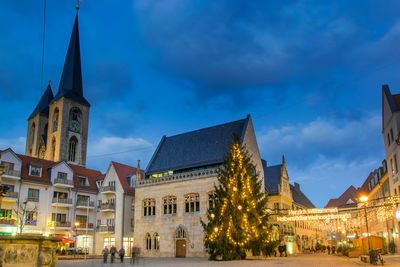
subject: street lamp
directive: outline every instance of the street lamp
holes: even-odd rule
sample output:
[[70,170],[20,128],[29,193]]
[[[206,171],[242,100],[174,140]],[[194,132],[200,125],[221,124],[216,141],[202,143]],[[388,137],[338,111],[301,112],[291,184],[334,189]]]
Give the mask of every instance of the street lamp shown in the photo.
[[365,220],[367,233],[368,243],[368,249],[371,249],[370,239],[368,227],[368,223],[366,207],[369,197],[364,195],[360,197],[359,200],[364,203],[364,208]]

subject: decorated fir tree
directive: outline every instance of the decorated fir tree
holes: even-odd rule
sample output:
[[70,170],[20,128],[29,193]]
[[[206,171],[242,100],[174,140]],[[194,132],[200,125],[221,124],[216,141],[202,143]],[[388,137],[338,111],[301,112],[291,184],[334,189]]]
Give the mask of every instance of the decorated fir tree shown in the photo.
[[252,162],[245,147],[242,147],[239,138],[235,137],[230,147],[230,151],[226,157],[224,165],[221,169],[218,176],[218,184],[215,188],[215,197],[214,206],[208,210],[208,222],[202,222],[206,235],[205,245],[208,249],[211,260],[220,259],[225,260],[244,259],[246,250],[257,251],[262,251],[267,241],[268,230],[267,225],[268,218],[266,210],[266,199],[262,184],[256,171],[255,165]]

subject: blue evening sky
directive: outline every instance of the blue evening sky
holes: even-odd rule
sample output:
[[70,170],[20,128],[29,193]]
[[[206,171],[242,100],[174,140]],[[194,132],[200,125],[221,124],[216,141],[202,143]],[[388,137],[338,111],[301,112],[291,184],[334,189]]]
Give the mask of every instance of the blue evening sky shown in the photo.
[[[372,170],[378,167],[384,158],[383,140],[381,134],[381,84],[389,84],[392,92],[400,92],[400,28],[400,1],[271,1],[145,0],[127,1],[86,0],[81,4],[80,19],[81,47],[85,95],[92,105],[90,116],[88,167],[106,170],[108,162],[112,160],[132,165],[140,158],[144,168],[163,135],[170,135],[243,118],[248,114],[252,115],[261,152],[269,164],[279,164],[283,153],[286,157],[290,180],[299,182],[302,189],[317,206],[321,207],[331,198],[339,196],[349,185],[359,186]],[[39,0],[0,1],[0,148],[10,147],[23,154],[28,118],[41,95],[41,56],[43,1]],[[75,0],[47,0],[47,24],[44,81],[51,80],[55,94],[57,89],[75,14]]]

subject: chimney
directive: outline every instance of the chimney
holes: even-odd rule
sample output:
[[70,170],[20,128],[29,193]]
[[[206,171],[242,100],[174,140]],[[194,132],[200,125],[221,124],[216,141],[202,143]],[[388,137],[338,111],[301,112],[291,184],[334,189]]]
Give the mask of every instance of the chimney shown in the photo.
[[296,182],[294,182],[294,186],[296,191],[300,192],[300,185]]

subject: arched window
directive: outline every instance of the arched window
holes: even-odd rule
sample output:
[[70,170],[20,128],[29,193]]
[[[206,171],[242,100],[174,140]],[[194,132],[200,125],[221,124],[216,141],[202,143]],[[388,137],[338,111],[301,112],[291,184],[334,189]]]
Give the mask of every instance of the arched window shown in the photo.
[[163,206],[164,214],[176,214],[177,210],[176,196],[167,196],[163,198]]
[[59,115],[59,111],[57,107],[54,112],[53,119],[53,132],[57,131],[58,127]]
[[151,247],[152,242],[151,235],[148,233],[147,233],[145,238],[146,246],[145,245],[146,249],[147,250],[151,250],[152,246]]
[[195,212],[199,212],[200,210],[200,204],[199,195],[200,194],[196,193],[185,194],[185,212],[188,213]]
[[51,152],[51,158],[54,162],[55,160],[55,156],[56,144],[56,140],[54,137],[52,140],[50,154]]
[[71,137],[70,141],[69,142],[69,149],[68,160],[72,162],[74,162],[76,161],[77,147],[78,141],[76,137]]
[[181,226],[180,226],[176,229],[175,238],[178,239],[183,239],[187,238],[187,234],[185,229]]
[[82,113],[79,108],[75,107],[70,110],[69,119],[69,130],[79,133],[81,130],[81,117]]
[[151,198],[148,198],[143,200],[143,216],[155,216],[156,210],[156,204],[155,199]]
[[154,243],[153,241],[154,245],[154,250],[159,250],[160,246],[160,237],[158,233],[154,233],[153,237]]

